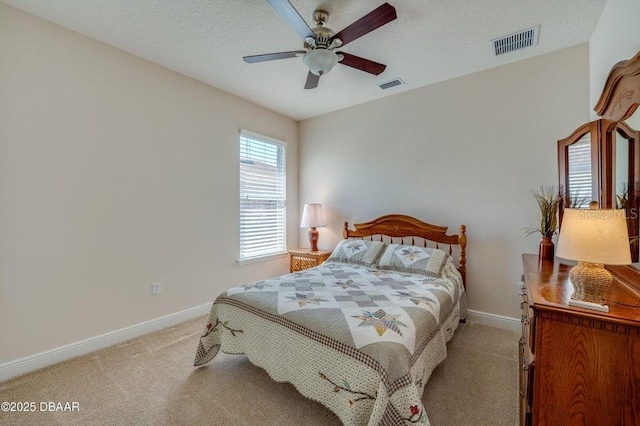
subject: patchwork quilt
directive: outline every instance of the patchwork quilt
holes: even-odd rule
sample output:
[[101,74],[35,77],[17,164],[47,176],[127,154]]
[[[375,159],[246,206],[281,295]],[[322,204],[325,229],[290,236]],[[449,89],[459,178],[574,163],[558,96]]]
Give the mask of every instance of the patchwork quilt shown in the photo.
[[438,277],[331,262],[299,272],[232,288],[220,295],[213,304],[207,325],[198,345],[195,366],[207,363],[222,349],[225,353],[246,354],[252,363],[265,369],[273,379],[292,383],[304,396],[319,401],[332,410],[347,425],[374,425],[429,424],[421,399],[424,386],[432,371],[446,356],[446,342],[451,338],[461,317],[465,315],[464,291],[459,273],[449,260]]

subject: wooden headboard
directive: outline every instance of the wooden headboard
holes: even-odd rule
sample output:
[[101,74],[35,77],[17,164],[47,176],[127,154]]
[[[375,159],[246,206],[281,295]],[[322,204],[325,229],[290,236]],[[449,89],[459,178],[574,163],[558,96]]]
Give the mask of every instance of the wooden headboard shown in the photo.
[[[406,215],[392,214],[379,217],[369,222],[354,224],[355,230],[349,230],[348,222],[344,222],[343,238],[366,238],[373,239],[374,236],[379,236],[379,241],[384,241],[384,236],[388,237],[390,243],[395,243],[394,238],[400,238],[399,244],[421,245],[426,248],[429,242],[434,242],[437,249],[441,244],[449,246],[448,253],[452,255],[454,246],[459,246],[459,256],[458,269],[463,278],[463,282],[466,288],[466,249],[467,241],[465,224],[459,226],[459,235],[447,235],[448,227],[430,224]],[[422,244],[415,244],[415,237],[422,239]]]

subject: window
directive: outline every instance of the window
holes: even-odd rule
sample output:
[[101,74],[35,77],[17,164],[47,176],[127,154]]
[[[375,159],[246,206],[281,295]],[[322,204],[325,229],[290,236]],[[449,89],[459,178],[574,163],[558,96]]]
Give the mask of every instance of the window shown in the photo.
[[568,147],[568,155],[570,159],[568,169],[568,185],[570,189],[570,197],[580,201],[584,200],[586,205],[581,206],[579,205],[575,206],[571,205],[572,208],[585,207],[593,199],[592,186],[591,151],[591,145],[590,134],[586,134],[577,142]]
[[243,260],[275,254],[284,253],[286,249],[286,149],[284,142],[277,141],[242,130],[240,136],[240,253],[239,260]]

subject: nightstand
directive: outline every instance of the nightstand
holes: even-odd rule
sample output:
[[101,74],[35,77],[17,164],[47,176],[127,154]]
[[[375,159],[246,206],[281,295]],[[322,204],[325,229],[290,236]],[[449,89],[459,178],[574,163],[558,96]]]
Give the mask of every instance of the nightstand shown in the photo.
[[290,272],[294,272],[299,271],[320,265],[322,263],[328,258],[332,251],[322,251],[324,250],[312,251],[309,249],[299,248],[301,249],[293,249],[289,250],[290,262]]

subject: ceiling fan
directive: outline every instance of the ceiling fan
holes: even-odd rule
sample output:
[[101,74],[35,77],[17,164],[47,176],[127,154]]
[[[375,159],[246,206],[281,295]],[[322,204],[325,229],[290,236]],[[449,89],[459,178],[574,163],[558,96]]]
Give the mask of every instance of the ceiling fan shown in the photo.
[[301,56],[309,71],[304,89],[312,89],[317,87],[321,76],[327,73],[338,63],[345,65],[376,75],[385,71],[386,65],[340,51],[336,50],[397,18],[395,8],[389,4],[385,3],[337,33],[325,26],[329,14],[323,10],[317,10],[312,14],[316,27],[311,29],[297,11],[288,0],[267,0],[270,4],[304,40],[303,50],[299,50],[248,56],[244,56],[243,60],[248,63],[253,63],[297,57]]

